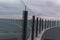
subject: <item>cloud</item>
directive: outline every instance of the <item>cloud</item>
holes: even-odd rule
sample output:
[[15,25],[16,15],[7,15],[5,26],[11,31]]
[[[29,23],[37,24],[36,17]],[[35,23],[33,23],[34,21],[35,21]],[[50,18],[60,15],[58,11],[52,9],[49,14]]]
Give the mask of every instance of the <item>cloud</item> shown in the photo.
[[19,0],[0,0],[0,3],[8,3],[12,4],[19,3]]
[[0,16],[9,16],[7,17],[12,16],[16,16],[14,15],[19,16],[20,15],[21,17],[22,13],[23,9],[24,11],[24,6],[20,0],[0,0]]
[[[10,17],[10,16],[13,17],[14,16],[14,17],[21,17],[23,15],[22,13],[24,9],[24,6],[26,4],[27,7],[27,9],[29,11],[29,14],[27,15],[32,16],[32,15],[35,15],[35,16],[60,16],[60,14],[59,14],[60,12],[59,10],[60,10],[60,6],[59,6],[58,1],[55,0],[0,0],[0,15],[1,17]],[[22,1],[24,1],[22,2]],[[23,2],[25,2],[23,3]],[[26,3],[24,4],[24,3]],[[58,5],[57,5],[58,4]]]
[[58,0],[28,0],[30,1],[26,0],[23,0],[27,6],[29,8],[34,12],[36,16],[38,15],[43,16],[41,15],[46,16],[60,16],[60,11],[57,10],[60,10],[60,1]]

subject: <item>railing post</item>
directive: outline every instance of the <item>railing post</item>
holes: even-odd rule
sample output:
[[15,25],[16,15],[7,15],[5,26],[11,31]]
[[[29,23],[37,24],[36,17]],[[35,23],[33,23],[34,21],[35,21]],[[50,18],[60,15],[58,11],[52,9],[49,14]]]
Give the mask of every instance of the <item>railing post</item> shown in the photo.
[[37,16],[36,25],[36,37],[38,37],[38,18]]
[[54,27],[54,24],[52,20],[52,27]]
[[56,28],[57,26],[57,19],[56,21]]
[[54,20],[53,22],[53,28],[54,26]]
[[54,26],[55,28],[55,21],[53,21]]
[[41,31],[41,19],[40,17],[39,24],[39,34]]
[[32,20],[33,18],[32,25],[32,31],[31,40],[34,40],[34,30],[35,20],[35,16],[33,16]]
[[28,19],[27,21],[28,16],[28,12],[26,11],[24,11],[23,14],[23,40],[27,40],[26,35],[27,37],[27,32],[26,34],[27,30],[27,23]]
[[52,23],[52,28],[53,26],[53,21],[51,21]]
[[50,21],[48,19],[48,29],[50,26]]
[[51,22],[51,28],[52,26],[52,20]]
[[42,24],[41,23],[42,30],[43,32],[43,18],[41,22]]
[[55,26],[55,21],[53,21],[54,23],[54,28]]
[[57,28],[58,26],[58,20],[57,22]]
[[46,29],[47,27],[48,21],[46,19]]
[[51,27],[51,19],[50,21],[50,29]]
[[56,26],[56,20],[55,22],[55,28]]
[[45,21],[45,30],[46,28],[46,19]]
[[57,28],[58,26],[58,20],[57,22]]
[[51,28],[50,26],[51,29],[52,26],[52,22],[50,21]]
[[47,29],[49,26],[49,19],[47,22]]
[[55,26],[55,20],[54,22],[54,28]]
[[49,26],[48,29],[50,26],[50,19],[49,22]]
[[59,28],[60,26],[60,19],[59,21]]
[[54,26],[54,20],[53,22],[53,28]]

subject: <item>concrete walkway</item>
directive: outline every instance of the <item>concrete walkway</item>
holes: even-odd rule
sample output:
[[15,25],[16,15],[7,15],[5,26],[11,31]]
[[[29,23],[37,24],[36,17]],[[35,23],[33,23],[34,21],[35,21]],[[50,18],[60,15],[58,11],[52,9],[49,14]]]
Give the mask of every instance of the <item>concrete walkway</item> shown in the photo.
[[56,28],[52,28],[44,32],[42,36],[41,40],[60,40],[60,27],[54,27]]
[[[34,35],[34,40],[41,40],[42,36],[45,32],[46,31],[52,28],[48,28],[46,29],[42,29],[44,30],[40,32],[42,33],[38,34],[38,37],[35,37]],[[31,40],[31,34],[30,37],[29,36],[28,40]]]

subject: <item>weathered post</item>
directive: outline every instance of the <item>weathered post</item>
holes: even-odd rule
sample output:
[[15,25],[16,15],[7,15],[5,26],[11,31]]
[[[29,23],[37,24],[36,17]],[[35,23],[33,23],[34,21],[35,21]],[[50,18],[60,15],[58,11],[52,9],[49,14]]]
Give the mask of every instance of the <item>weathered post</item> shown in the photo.
[[39,34],[41,31],[41,19],[40,17],[39,26]]
[[50,20],[48,20],[48,29],[50,26]]
[[53,27],[53,21],[51,21],[51,27]]
[[51,19],[50,21],[50,29],[51,27]]
[[45,30],[46,28],[46,19],[45,21]]
[[54,26],[54,20],[53,22],[53,28]]
[[55,24],[55,28],[56,26],[56,19],[55,22],[54,21]]
[[41,22],[42,24],[41,23],[42,30],[43,32],[43,18]]
[[32,23],[32,31],[31,40],[34,40],[34,30],[35,20],[35,16],[33,16],[32,20],[33,18]]
[[49,21],[49,29],[50,27],[50,19]]
[[38,18],[37,16],[36,25],[36,37],[38,37]]
[[53,26],[53,20],[52,22],[52,28]]
[[51,29],[52,27],[52,19],[51,21]]
[[26,11],[23,11],[23,38],[21,39],[26,40],[27,40],[26,35],[27,37],[27,32],[26,34],[27,30],[27,23],[28,19],[27,21],[28,15],[28,11],[24,10]]
[[55,20],[54,22],[54,28],[55,26]]
[[49,19],[47,22],[47,29],[49,26]]
[[56,21],[57,23],[57,28],[58,26],[58,21]]
[[48,20],[46,20],[46,29],[48,25]]

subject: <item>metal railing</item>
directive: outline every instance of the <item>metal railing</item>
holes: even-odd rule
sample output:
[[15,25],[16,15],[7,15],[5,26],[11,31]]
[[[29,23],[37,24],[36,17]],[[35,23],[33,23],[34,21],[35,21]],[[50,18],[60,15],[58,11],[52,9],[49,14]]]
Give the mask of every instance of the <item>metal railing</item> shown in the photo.
[[[38,32],[40,34],[42,30],[43,32],[43,29],[54,27],[58,27],[60,22],[57,20],[58,21],[52,20],[46,20],[45,18],[45,20],[41,18],[38,20],[38,16],[35,21],[35,16],[32,16],[32,29],[31,36],[31,40],[34,40],[34,33],[37,38],[38,36]],[[27,36],[26,31],[27,33],[27,23],[28,19],[27,21],[28,16],[28,12],[26,11],[24,11],[24,17],[22,18],[24,18],[23,22],[24,20],[23,27],[23,40],[29,40],[25,37]],[[36,24],[36,25],[35,26],[35,24]],[[35,29],[34,30],[34,28],[35,28]]]

